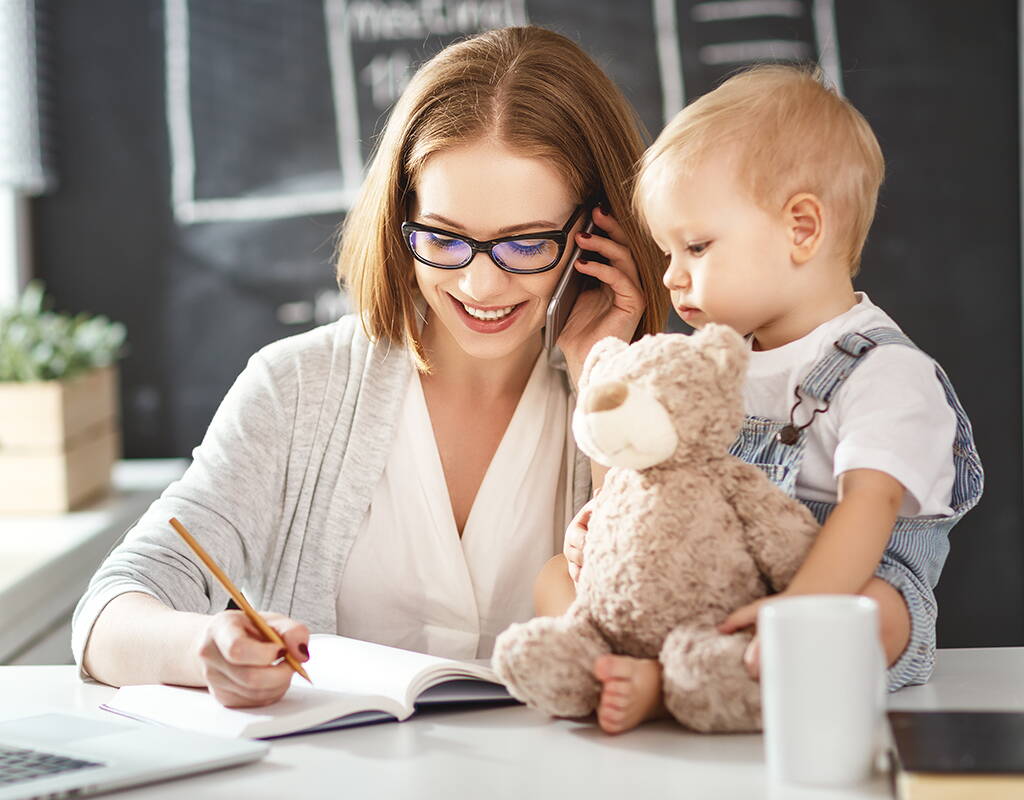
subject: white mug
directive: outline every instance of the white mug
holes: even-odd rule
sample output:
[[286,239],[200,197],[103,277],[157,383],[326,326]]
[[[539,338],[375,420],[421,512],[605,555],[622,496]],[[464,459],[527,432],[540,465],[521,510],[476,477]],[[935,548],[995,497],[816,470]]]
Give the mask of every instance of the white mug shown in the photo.
[[885,663],[879,635],[878,605],[873,599],[852,595],[807,595],[782,598],[763,604],[757,617],[760,642],[762,708],[766,759],[770,776],[776,781],[817,786],[850,786],[870,777],[880,741],[885,701]]

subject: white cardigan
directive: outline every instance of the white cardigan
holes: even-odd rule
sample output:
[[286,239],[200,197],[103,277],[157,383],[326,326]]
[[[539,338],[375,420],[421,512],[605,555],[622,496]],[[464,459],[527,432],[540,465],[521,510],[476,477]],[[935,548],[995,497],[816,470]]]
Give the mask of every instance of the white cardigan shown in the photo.
[[[177,610],[214,614],[226,608],[228,596],[166,522],[173,515],[181,520],[256,607],[288,615],[307,624],[312,632],[336,632],[336,599],[347,558],[391,450],[397,420],[413,365],[404,348],[369,341],[354,314],[333,323],[268,345],[252,356],[220,405],[188,471],[155,501],[98,569],[73,615],[72,651],[79,666],[93,624],[106,604],[123,592],[145,592]],[[558,500],[565,525],[590,495],[590,463],[567,434],[565,495]]]

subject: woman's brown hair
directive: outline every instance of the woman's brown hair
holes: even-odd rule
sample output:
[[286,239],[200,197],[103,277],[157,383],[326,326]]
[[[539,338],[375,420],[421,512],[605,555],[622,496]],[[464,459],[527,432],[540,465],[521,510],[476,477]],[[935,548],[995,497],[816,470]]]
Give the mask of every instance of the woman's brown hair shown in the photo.
[[644,149],[643,128],[631,106],[602,70],[570,39],[540,27],[498,28],[447,47],[419,69],[396,104],[380,138],[358,198],[345,220],[337,268],[338,283],[344,282],[369,338],[407,344],[421,369],[427,368],[417,336],[414,301],[415,280],[410,256],[402,240],[400,227],[405,218],[407,203],[425,160],[435,152],[486,137],[494,137],[519,155],[544,159],[558,169],[581,202],[602,191],[626,234],[638,271],[647,308],[638,326],[637,337],[663,329],[666,305],[659,283],[665,259],[634,215],[630,202],[636,165]]

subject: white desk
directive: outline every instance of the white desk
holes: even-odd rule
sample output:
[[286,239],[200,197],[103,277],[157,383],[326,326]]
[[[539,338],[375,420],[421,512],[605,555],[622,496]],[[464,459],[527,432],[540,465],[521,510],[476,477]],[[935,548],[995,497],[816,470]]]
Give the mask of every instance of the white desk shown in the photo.
[[[229,798],[243,800],[294,798],[507,798],[514,800],[605,798],[628,800],[679,798],[689,800],[829,800],[890,797],[884,775],[855,790],[840,792],[769,785],[766,779],[760,735],[703,735],[688,733],[668,721],[650,724],[618,737],[605,736],[592,724],[549,720],[523,707],[423,714],[401,724],[384,724],[275,740],[268,758],[256,764],[117,793],[117,800],[144,798]],[[935,676],[929,686],[909,688],[889,697],[893,709],[1024,709],[1024,648],[940,650]],[[74,710],[110,718],[95,707],[115,691],[109,687],[79,682],[72,666],[0,666],[0,705],[5,711]]]

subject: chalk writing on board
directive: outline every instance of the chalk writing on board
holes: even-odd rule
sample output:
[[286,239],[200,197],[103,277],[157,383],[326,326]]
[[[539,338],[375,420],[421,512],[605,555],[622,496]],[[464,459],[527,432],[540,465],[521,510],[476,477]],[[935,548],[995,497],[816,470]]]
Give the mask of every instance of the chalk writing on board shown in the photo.
[[479,31],[528,22],[524,0],[422,0],[405,2],[326,0],[321,4],[272,0],[257,4],[165,0],[166,110],[170,145],[172,207],[178,224],[267,219],[343,211],[350,207],[360,184],[365,162],[382,119],[407,83],[415,65],[457,39]]
[[748,64],[767,61],[815,61],[820,64],[828,79],[841,94],[842,85],[833,0],[652,0],[657,50],[662,89],[662,113],[667,123],[688,101],[708,91],[733,70]]

